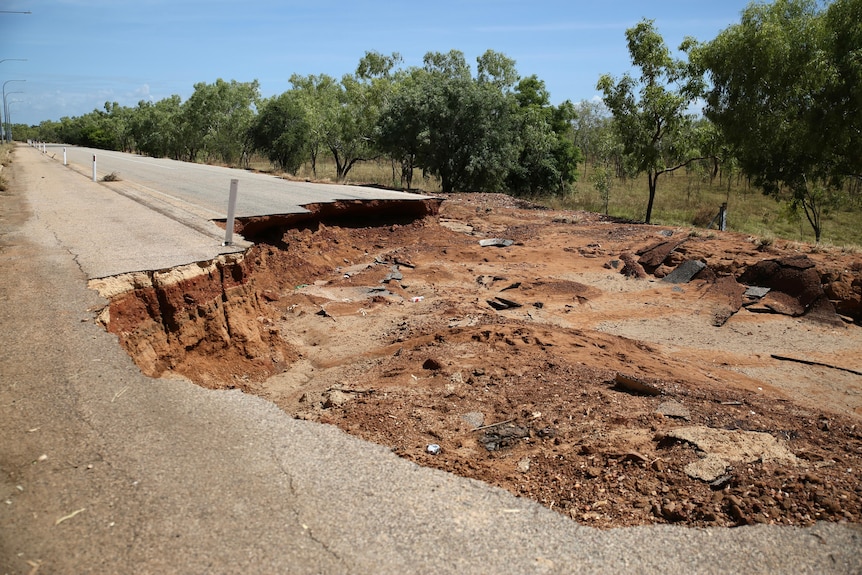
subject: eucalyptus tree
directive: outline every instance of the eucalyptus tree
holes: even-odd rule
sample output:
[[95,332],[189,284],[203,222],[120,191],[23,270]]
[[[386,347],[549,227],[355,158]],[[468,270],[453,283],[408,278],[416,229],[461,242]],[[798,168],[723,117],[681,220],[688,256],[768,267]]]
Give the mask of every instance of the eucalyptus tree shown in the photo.
[[713,87],[707,92],[705,115],[718,126],[724,139],[730,144],[742,168],[765,193],[789,200],[791,207],[803,210],[818,242],[822,238],[824,216],[837,201],[843,175],[859,173],[860,97],[862,34],[857,16],[862,16],[861,0],[836,0],[825,13],[817,0],[777,0],[771,4],[751,4],[743,11],[740,23],[726,29],[711,41],[692,50],[692,58],[707,71]]
[[180,142],[180,131],[179,131],[182,100],[179,95],[173,95],[156,102],[140,101],[133,111],[130,119],[132,137],[139,152],[153,157],[169,157],[175,159],[181,159],[183,148]]
[[463,53],[454,50],[447,53],[427,53],[424,59],[424,103],[422,108],[424,127],[418,162],[427,172],[440,178],[442,192],[483,190],[488,191],[501,191],[511,167],[517,160],[519,149],[515,135],[515,112],[506,94],[513,76],[504,59],[492,52],[487,52],[478,59],[483,76],[478,80],[473,79]]
[[304,110],[309,127],[308,138],[308,150],[313,174],[317,176],[317,160],[321,152],[325,150],[331,134],[337,130],[337,113],[340,106],[341,87],[337,79],[325,74],[303,76],[295,74],[290,77],[291,88],[297,95],[298,100]]
[[250,135],[254,148],[266,154],[269,160],[282,170],[295,174],[308,156],[309,125],[304,108],[296,91],[287,91],[280,95],[261,102],[260,110],[250,129]]
[[580,160],[580,152],[574,144],[572,123],[576,116],[575,106],[567,100],[558,106],[550,105],[550,95],[543,81],[534,75],[520,80],[512,97],[517,104],[515,126],[519,153],[516,162],[510,167],[506,185],[513,193],[534,195],[541,194],[560,194],[577,178],[577,165]]
[[[656,31],[653,20],[644,20],[626,31],[627,44],[633,66],[641,70],[638,79],[626,73],[618,81],[606,74],[601,76],[596,88],[603,92],[603,100],[613,116],[613,125],[621,141],[626,161],[636,173],[647,173],[649,196],[645,218],[646,223],[650,223],[659,177],[679,169],[703,157],[690,138],[693,116],[688,111],[702,93],[703,84],[701,75],[691,73],[691,67],[684,61],[673,57],[660,34]],[[687,39],[679,49],[689,49],[693,41]]]

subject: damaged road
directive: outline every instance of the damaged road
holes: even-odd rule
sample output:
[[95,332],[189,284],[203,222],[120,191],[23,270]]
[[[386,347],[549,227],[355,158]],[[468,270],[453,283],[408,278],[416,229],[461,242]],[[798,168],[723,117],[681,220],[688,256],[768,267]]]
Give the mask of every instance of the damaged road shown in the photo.
[[[607,221],[595,215],[552,212],[501,195],[464,194],[445,197],[439,208],[422,217],[340,217],[333,212],[292,225],[270,224],[258,235],[245,231],[256,244],[243,257],[215,264],[217,271],[116,291],[101,318],[147,375],[186,377],[208,388],[235,388],[264,397],[295,417],[332,424],[418,463],[497,485],[588,525],[604,527],[677,523],[695,526],[734,526],[750,524],[811,525],[818,521],[862,522],[862,429],[862,381],[852,370],[862,366],[862,256],[789,245],[759,246],[754,239],[730,233],[702,236],[695,232]],[[673,431],[686,424],[729,433],[766,434],[799,461],[766,456],[716,459]],[[778,354],[805,356],[848,369],[790,363],[774,358]],[[469,415],[485,424],[506,423],[478,432]],[[620,378],[640,382],[641,388],[619,385]],[[670,399],[678,408],[660,409]]]

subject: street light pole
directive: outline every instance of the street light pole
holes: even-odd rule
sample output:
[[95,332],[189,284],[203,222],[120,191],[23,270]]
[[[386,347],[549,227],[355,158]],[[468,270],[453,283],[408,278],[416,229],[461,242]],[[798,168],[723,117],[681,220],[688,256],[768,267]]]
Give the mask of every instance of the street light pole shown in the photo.
[[[10,109],[13,104],[22,102],[22,100],[10,100],[7,105],[6,110],[6,117],[8,124],[9,128],[8,126],[9,142],[13,141],[12,134],[12,129],[11,114]],[[14,92],[10,92],[11,95]]]
[[5,81],[2,87],[3,109],[4,117],[7,125],[4,131],[4,141],[8,141],[8,112],[6,104],[6,85],[11,82],[26,82],[26,80],[20,79],[13,79]]
[[[2,140],[5,142],[6,138],[5,127],[5,113],[6,115],[5,107],[5,103],[4,105],[3,116],[0,120],[0,124],[3,128],[2,133],[3,131],[3,136]],[[7,61],[27,61],[26,59],[14,58],[6,58],[4,59],[0,59],[0,63]]]
[[[9,106],[13,101],[6,102],[4,97],[4,110],[3,110],[6,122],[5,127],[5,132],[8,136],[8,142],[12,142],[11,133],[11,122],[9,116]],[[22,91],[11,91],[4,94],[7,96],[14,94],[22,94]]]

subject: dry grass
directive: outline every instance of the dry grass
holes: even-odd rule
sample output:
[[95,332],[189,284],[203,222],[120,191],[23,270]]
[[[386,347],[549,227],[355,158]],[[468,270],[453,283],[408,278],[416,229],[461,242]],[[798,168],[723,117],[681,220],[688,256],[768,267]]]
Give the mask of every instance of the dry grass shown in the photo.
[[[789,213],[782,204],[749,186],[744,178],[736,176],[728,180],[711,180],[701,173],[681,171],[661,176],[659,180],[652,220],[656,224],[692,228],[692,232],[706,227],[718,212],[722,203],[728,203],[727,230],[753,235],[765,244],[771,244],[778,238],[809,244],[814,242],[813,230],[806,220]],[[646,175],[634,179],[614,180],[611,187],[608,214],[615,217],[642,221],[645,217],[648,195]],[[822,246],[840,246],[844,250],[862,249],[861,207],[834,210],[824,218]],[[604,211],[603,199],[584,175],[581,167],[582,176],[565,197],[530,198],[554,209],[590,211],[600,213]],[[346,183],[377,185],[401,190],[400,168],[384,160],[357,163],[349,173]],[[336,170],[330,157],[318,159],[316,177],[308,163],[302,166],[295,177],[302,180],[334,182]],[[416,170],[412,187],[428,194],[439,193],[441,188],[437,178],[423,178],[420,170]],[[271,165],[264,158],[254,158],[250,164],[253,169],[272,171]]]

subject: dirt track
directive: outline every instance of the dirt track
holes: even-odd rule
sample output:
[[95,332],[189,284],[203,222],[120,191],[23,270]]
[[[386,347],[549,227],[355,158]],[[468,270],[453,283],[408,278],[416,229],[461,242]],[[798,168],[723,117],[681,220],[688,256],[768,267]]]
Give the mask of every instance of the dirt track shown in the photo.
[[[218,262],[203,273],[174,273],[115,296],[103,318],[146,374],[190,378],[207,387],[236,387],[267,397],[292,415],[336,425],[419,463],[479,479],[536,500],[585,524],[602,527],[669,522],[729,526],[751,523],[810,524],[818,520],[862,522],[862,375],[862,290],[862,256],[782,244],[762,245],[748,237],[604,221],[595,215],[540,210],[502,195],[454,195],[445,199],[437,216],[364,228],[362,223],[305,221],[300,227],[271,229],[254,238],[259,243],[243,260]],[[784,282],[761,300],[749,302],[736,278],[779,278]],[[672,284],[659,279],[687,260],[700,260],[708,266],[689,283]],[[512,239],[512,245],[482,247],[479,239]],[[816,361],[832,367],[775,359],[773,355]],[[779,270],[758,268],[771,259],[788,264]],[[641,382],[637,390],[618,383]]]

